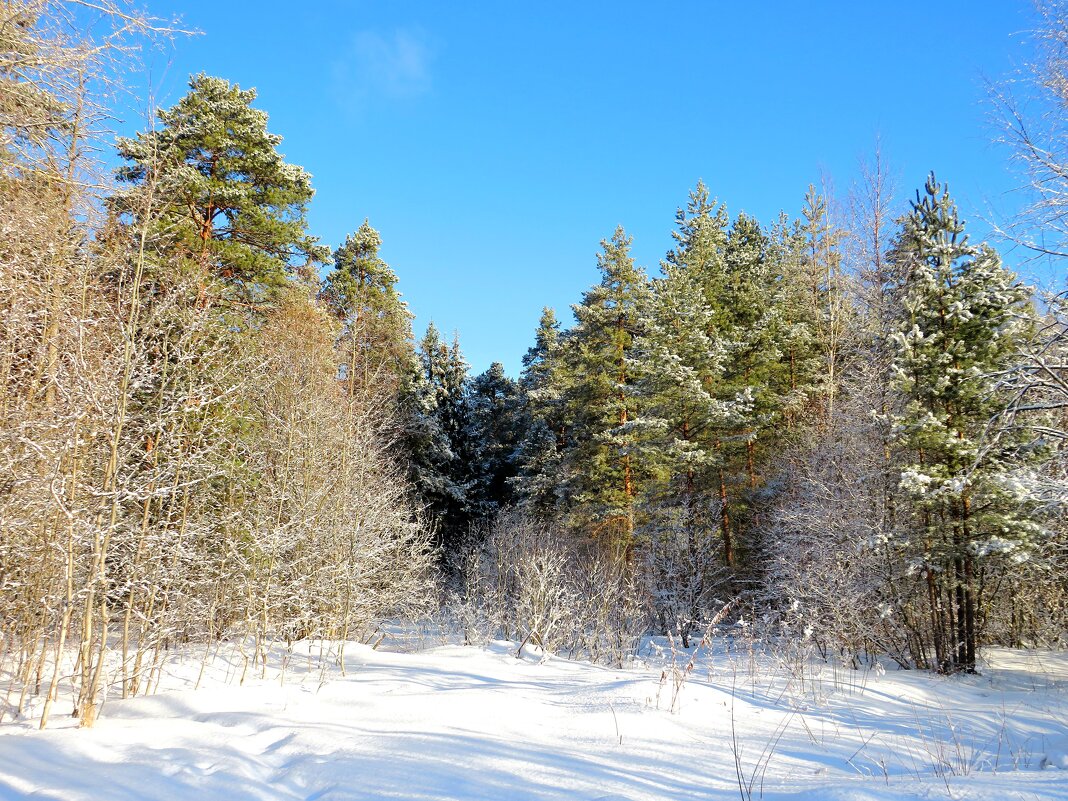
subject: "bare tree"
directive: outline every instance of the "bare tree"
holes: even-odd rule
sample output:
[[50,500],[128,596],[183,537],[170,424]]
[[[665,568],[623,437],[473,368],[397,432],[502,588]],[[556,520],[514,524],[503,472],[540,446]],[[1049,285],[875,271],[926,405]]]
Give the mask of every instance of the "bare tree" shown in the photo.
[[1034,57],[1019,77],[1009,83],[992,86],[990,91],[997,110],[995,119],[1001,131],[1001,140],[1010,147],[1013,163],[1022,181],[1016,195],[1023,198],[1022,208],[1013,217],[996,225],[1007,239],[1028,249],[1037,257],[1068,257],[1068,133],[1065,113],[1068,108],[1068,4],[1063,0],[1036,0],[1037,24],[1030,39],[1034,47]]
[[[397,429],[386,395],[368,388],[356,398],[336,380],[337,335],[332,318],[316,306],[317,289],[294,279],[275,308],[251,325],[237,323],[219,282],[205,279],[171,243],[176,233],[159,210],[165,203],[151,177],[129,194],[107,195],[108,182],[91,155],[104,145],[104,106],[97,101],[129,34],[151,32],[153,24],[109,0],[92,2],[0,1],[0,454],[0,661],[8,678],[4,713],[39,712],[43,728],[63,690],[82,726],[92,726],[108,694],[136,695],[157,686],[168,648],[197,642],[209,651],[222,637],[251,638],[253,658],[262,662],[272,641],[314,636],[342,640],[364,637],[383,618],[418,612],[434,594],[429,532],[393,454],[389,433]],[[71,38],[69,31],[85,31],[81,14],[101,22],[91,38]]]
[[517,655],[531,642],[550,652],[560,651],[620,666],[635,650],[640,637],[648,628],[645,586],[627,559],[605,556],[596,543],[578,543],[552,523],[530,517],[521,508],[503,510],[463,560],[462,588],[456,601],[469,643],[498,635],[518,642]]

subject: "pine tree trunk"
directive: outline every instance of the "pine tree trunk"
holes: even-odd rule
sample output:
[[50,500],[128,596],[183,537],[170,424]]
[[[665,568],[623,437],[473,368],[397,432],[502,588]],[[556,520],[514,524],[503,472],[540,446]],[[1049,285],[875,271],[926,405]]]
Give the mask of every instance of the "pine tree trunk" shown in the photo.
[[931,622],[932,639],[935,652],[935,662],[939,672],[947,672],[948,666],[946,657],[945,640],[943,633],[941,607],[939,594],[932,569],[928,567],[925,571]]
[[955,655],[955,670],[959,671],[963,670],[967,671],[967,661],[968,641],[966,615],[965,581],[964,560],[959,555],[954,558],[953,565],[955,582],[954,593],[956,632]]
[[733,568],[735,564],[735,558],[731,534],[731,528],[728,503],[728,498],[724,472],[721,468],[719,472],[720,498],[721,504],[721,531],[724,550],[724,556],[727,566]]
[[977,643],[976,620],[976,595],[974,583],[974,560],[968,548],[970,544],[969,520],[970,516],[970,500],[966,491],[962,500],[962,534],[964,551],[962,558],[962,585],[964,600],[963,618],[964,622],[964,659],[962,667],[968,673],[976,673]]

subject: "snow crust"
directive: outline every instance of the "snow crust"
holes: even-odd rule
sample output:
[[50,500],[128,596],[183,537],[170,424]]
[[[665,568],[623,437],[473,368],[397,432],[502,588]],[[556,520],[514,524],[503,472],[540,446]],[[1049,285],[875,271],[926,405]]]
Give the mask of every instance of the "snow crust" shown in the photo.
[[637,664],[619,671],[557,658],[514,657],[514,644],[494,643],[484,649],[451,645],[413,652],[390,652],[352,644],[346,648],[345,675],[301,666],[300,643],[282,681],[279,662],[241,687],[233,683],[236,672],[223,655],[213,660],[199,689],[192,689],[200,667],[193,653],[174,655],[159,693],[129,700],[109,699],[94,730],[76,730],[57,702],[55,723],[38,733],[28,719],[0,724],[0,799],[126,800],[165,799],[340,799],[644,801],[655,799],[769,799],[799,801],[888,801],[892,799],[972,799],[976,801],[1068,800],[1068,657],[1046,652],[988,651],[983,675],[946,678],[915,672],[832,668],[822,664],[789,665],[758,655],[742,656],[725,648],[701,660],[680,686],[671,656],[651,645]]

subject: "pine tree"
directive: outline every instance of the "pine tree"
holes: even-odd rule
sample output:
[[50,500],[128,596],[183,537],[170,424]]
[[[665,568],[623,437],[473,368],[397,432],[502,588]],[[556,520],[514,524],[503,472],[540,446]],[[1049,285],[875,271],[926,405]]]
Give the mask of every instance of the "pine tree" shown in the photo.
[[153,233],[152,246],[181,255],[210,276],[223,280],[229,300],[248,306],[270,301],[294,271],[327,259],[327,252],[307,234],[306,209],[313,194],[309,176],[302,168],[287,163],[277,149],[282,138],[267,131],[267,113],[252,107],[256,91],[244,90],[220,78],[200,74],[190,79],[190,92],[171,109],[158,111],[160,127],[132,138],[119,138],[117,146],[120,155],[128,164],[119,170],[119,178],[136,188],[114,202],[116,210],[126,215],[145,214],[144,192],[152,192]]
[[39,5],[27,2],[6,2],[0,9],[0,163],[6,167],[17,163],[24,169],[34,162],[51,139],[63,141],[73,128],[70,105],[61,100],[60,87],[55,86],[55,74],[75,66],[73,52],[63,54],[71,63],[54,63],[47,52],[49,44],[37,30],[41,9]]
[[[721,331],[728,312],[721,305],[727,286],[725,254],[727,217],[723,208],[711,201],[706,187],[700,182],[676,217],[677,229],[673,234],[677,244],[661,265],[663,276],[653,282],[652,294],[646,305],[645,326],[631,356],[642,410],[634,425],[642,456],[654,476],[646,490],[650,531],[673,529],[683,532],[685,549],[692,554],[701,549],[719,524],[707,514],[716,504],[707,494],[716,483],[721,460],[719,441],[724,427],[741,424],[748,403],[739,404],[722,393],[723,377],[730,348]],[[721,542],[725,559],[732,560],[729,531]]]
[[1027,431],[1015,428],[992,440],[989,427],[1008,402],[995,377],[1011,363],[1030,324],[1028,292],[988,246],[970,246],[950,194],[932,175],[907,216],[894,256],[904,267],[904,315],[893,338],[896,351],[892,367],[895,387],[906,399],[905,411],[895,420],[898,443],[911,454],[913,462],[901,473],[901,487],[912,500],[919,549],[914,558],[925,577],[936,663],[939,670],[975,672],[983,610],[984,573],[997,559],[1026,560],[1041,532],[1015,488],[1011,473],[1027,459]]
[[737,414],[719,431],[720,468],[718,477],[720,497],[721,529],[725,542],[732,542],[727,554],[728,564],[733,565],[739,548],[733,533],[752,512],[754,499],[764,481],[760,469],[764,453],[774,440],[774,427],[780,415],[788,389],[784,382],[781,346],[782,328],[778,292],[780,279],[768,238],[755,218],[740,214],[731,226],[724,249],[726,270],[725,289],[720,301],[723,311],[720,333],[727,351],[720,390],[720,399],[734,403]]
[[572,432],[564,455],[566,491],[571,497],[571,514],[576,526],[606,541],[610,549],[626,551],[632,547],[641,472],[633,453],[634,442],[631,426],[637,412],[629,356],[643,323],[639,312],[649,286],[644,272],[636,267],[630,253],[631,240],[620,226],[610,240],[602,240],[602,253],[597,256],[602,280],[585,293],[582,303],[572,306],[577,322],[565,339],[561,367],[563,402]]
[[791,431],[814,417],[813,411],[824,366],[818,340],[818,308],[814,305],[807,258],[809,247],[805,230],[799,222],[790,220],[783,212],[772,230],[769,244],[771,257],[782,282],[778,291],[779,341],[782,354],[782,416],[787,429]]
[[379,256],[381,236],[366,220],[333,254],[334,267],[323,282],[321,297],[344,326],[343,339],[348,356],[344,373],[352,393],[358,386],[366,389],[372,386],[388,385],[395,394],[404,382],[411,380],[414,357],[411,327],[412,314],[396,289],[397,276]]

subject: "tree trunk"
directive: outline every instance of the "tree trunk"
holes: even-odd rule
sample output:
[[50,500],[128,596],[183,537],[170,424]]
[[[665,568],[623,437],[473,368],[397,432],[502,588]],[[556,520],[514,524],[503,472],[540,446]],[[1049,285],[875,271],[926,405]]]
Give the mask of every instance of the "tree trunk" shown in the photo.
[[735,558],[731,534],[731,528],[729,512],[728,498],[724,472],[721,468],[719,475],[721,510],[721,532],[724,549],[724,558],[727,566],[733,568],[735,565]]

